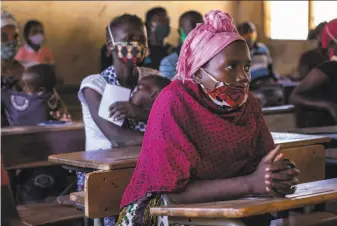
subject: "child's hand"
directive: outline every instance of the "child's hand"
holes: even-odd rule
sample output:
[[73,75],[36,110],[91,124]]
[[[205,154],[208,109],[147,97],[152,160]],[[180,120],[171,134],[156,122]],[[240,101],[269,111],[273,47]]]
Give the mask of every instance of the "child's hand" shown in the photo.
[[109,117],[113,117],[115,121],[116,120],[120,120],[124,118],[125,117],[133,118],[139,120],[147,120],[147,119],[149,112],[129,102],[116,102],[109,107],[109,111],[110,111]]
[[133,118],[136,116],[134,108],[135,106],[133,105],[129,102],[116,102],[109,107],[110,114],[109,112],[109,117],[113,117],[115,121],[116,120],[120,120],[127,116],[128,117]]

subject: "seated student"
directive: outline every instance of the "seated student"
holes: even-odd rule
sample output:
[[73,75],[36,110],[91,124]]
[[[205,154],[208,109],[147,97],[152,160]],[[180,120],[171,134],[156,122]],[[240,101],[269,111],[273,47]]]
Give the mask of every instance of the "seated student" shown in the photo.
[[159,71],[166,77],[170,79],[172,79],[176,73],[176,67],[178,59],[180,52],[181,46],[189,33],[191,31],[196,27],[198,23],[202,23],[203,19],[201,14],[195,11],[188,11],[181,15],[179,19],[179,31],[178,29],[180,39],[179,40],[179,45],[176,50],[168,56],[163,59],[162,60],[160,64]]
[[[143,21],[135,15],[125,14],[115,18],[106,28],[107,45],[108,49],[112,54],[113,61],[109,67],[99,74],[90,75],[83,79],[78,95],[80,101],[82,106],[83,119],[85,127],[86,141],[85,150],[89,151],[121,146],[141,145],[143,138],[143,132],[133,130],[131,126],[124,124],[122,128],[100,117],[98,113],[103,93],[107,84],[119,86],[133,90],[135,89],[140,79],[151,74],[161,74],[157,71],[149,68],[139,67],[142,63],[146,54],[147,48],[146,44],[147,40]],[[78,189],[81,190],[84,184],[84,174],[77,172],[78,180]],[[131,105],[135,117],[139,116],[143,117],[144,110]],[[114,217],[106,217],[104,220],[105,226],[114,224]],[[146,127],[140,125],[146,122],[137,121],[139,130]]]
[[324,63],[311,70],[307,76],[303,80],[294,90],[291,96],[291,101],[300,111],[298,114],[299,127],[310,127],[336,125],[337,123],[337,57],[337,19],[334,19],[325,26],[322,35],[322,47],[328,50],[330,61]]
[[142,66],[152,68],[158,70],[161,60],[172,52],[172,46],[164,42],[166,37],[170,34],[170,22],[169,18],[165,9],[160,7],[155,7],[157,8],[153,8],[146,13],[146,20],[145,24],[147,32],[148,40],[148,53],[145,59]]
[[299,77],[300,80],[304,79],[307,74],[313,69],[317,66],[329,60],[327,55],[322,47],[321,36],[323,29],[327,22],[322,22],[313,30],[308,34],[308,40],[316,40],[317,42],[317,47],[302,54],[300,58],[298,67]]
[[55,111],[59,108],[61,103],[57,100],[53,94],[53,90],[56,82],[56,77],[52,65],[40,64],[31,67],[26,70],[22,76],[23,86],[23,91],[17,91],[10,89],[3,89],[2,92],[1,100],[9,125],[35,125],[42,122],[45,122],[52,119],[50,111]]
[[[168,217],[151,217],[150,212],[151,207],[172,203],[179,204],[199,203],[232,199],[252,194],[269,194],[282,196],[294,192],[293,185],[299,182],[297,178],[299,173],[294,164],[289,161],[279,159],[279,147],[275,148],[272,137],[264,120],[261,107],[256,99],[249,92],[250,73],[249,75],[250,56],[248,46],[242,37],[238,34],[230,16],[222,11],[212,10],[204,18],[204,23],[190,32],[180,50],[187,54],[181,54],[178,61],[177,74],[173,81],[160,93],[152,107],[146,130],[142,147],[133,176],[123,196],[120,206],[122,210],[116,226],[157,225],[168,225]],[[247,225],[257,225],[262,226],[271,224],[269,215],[255,217],[255,222],[251,219],[246,219]]]
[[250,50],[251,60],[251,66],[250,71],[251,75],[251,79],[253,83],[257,80],[265,78],[269,78],[276,79],[273,71],[272,60],[268,47],[264,44],[260,42],[257,42],[257,33],[255,25],[251,22],[246,22],[237,26],[238,31],[241,36],[245,39],[248,46]]
[[26,68],[33,65],[38,64],[54,64],[54,57],[50,49],[43,45],[45,40],[44,29],[40,21],[34,20],[30,20],[25,24],[24,29],[24,38],[26,42],[24,46],[20,48],[15,58],[18,61]]

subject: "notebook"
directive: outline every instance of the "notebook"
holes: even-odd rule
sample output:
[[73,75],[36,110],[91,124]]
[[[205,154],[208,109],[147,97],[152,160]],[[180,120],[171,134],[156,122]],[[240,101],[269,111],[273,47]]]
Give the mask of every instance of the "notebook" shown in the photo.
[[115,85],[107,84],[104,91],[101,101],[99,109],[99,116],[104,119],[113,123],[119,126],[122,126],[124,119],[119,120],[115,121],[113,117],[109,117],[109,108],[112,104],[116,102],[129,101],[131,90],[123,87],[117,86]]

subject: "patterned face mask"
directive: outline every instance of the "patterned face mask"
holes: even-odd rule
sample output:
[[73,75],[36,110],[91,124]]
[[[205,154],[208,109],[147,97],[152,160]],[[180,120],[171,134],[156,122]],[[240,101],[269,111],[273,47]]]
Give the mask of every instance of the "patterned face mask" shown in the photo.
[[214,90],[210,90],[206,88],[201,84],[200,83],[201,86],[212,101],[217,105],[218,105],[222,107],[227,107],[234,108],[242,106],[247,100],[248,98],[249,89],[249,85],[248,85],[244,87],[240,87],[234,86],[224,82],[217,81],[216,79],[203,69],[201,68],[216,84],[215,83],[215,88]]
[[18,41],[14,40],[15,41],[11,41],[4,43],[1,44],[1,59],[10,60],[14,59],[15,56],[18,50],[19,46]]
[[112,51],[116,51],[117,55],[126,65],[131,66],[136,66],[140,64],[144,59],[147,51],[147,47],[143,44],[135,41],[131,42],[119,42],[115,43],[112,34],[110,27],[109,25],[108,27],[109,35],[111,39],[112,45]]

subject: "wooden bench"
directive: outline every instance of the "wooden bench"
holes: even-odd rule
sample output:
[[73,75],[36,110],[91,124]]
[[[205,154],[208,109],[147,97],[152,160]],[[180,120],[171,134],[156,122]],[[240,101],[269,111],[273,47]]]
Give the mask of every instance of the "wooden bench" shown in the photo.
[[292,105],[282,105],[284,106],[271,107],[267,107],[262,109],[263,111],[264,118],[271,132],[287,132],[289,128],[296,128],[295,107]]
[[2,128],[1,133],[1,142],[2,148],[1,153],[4,160],[5,169],[18,169],[27,168],[26,164],[33,164],[35,168],[41,164],[41,166],[45,166],[48,156],[53,154],[74,152],[84,150],[85,144],[84,124],[80,122],[74,123],[69,125],[55,126],[19,126]]
[[[167,205],[169,206],[152,207],[150,211],[153,216],[168,216],[170,223],[175,223],[189,225],[227,225],[223,223],[234,223],[231,225],[243,225],[239,218],[248,217],[288,210],[309,205],[313,205],[323,203],[332,200],[337,200],[337,178],[335,179],[325,180],[301,184],[298,185],[295,194],[289,195],[285,198],[253,198],[225,201],[205,203],[195,204]],[[331,222],[335,223],[336,219],[333,215],[329,215],[328,219],[332,216]]]

